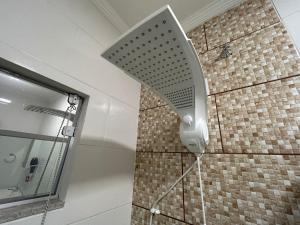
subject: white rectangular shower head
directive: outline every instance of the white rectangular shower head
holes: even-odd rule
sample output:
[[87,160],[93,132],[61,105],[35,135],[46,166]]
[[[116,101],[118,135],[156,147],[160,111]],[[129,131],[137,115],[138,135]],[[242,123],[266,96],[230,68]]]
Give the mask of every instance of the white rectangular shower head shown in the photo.
[[191,42],[186,36],[174,14],[169,6],[165,6],[154,13],[136,25],[122,36],[108,49],[102,55],[103,57],[124,71],[130,76],[149,87],[166,101],[179,115],[184,122],[189,127],[184,127],[184,130],[193,131],[197,130],[201,123],[207,123],[207,94],[205,82],[197,54]]

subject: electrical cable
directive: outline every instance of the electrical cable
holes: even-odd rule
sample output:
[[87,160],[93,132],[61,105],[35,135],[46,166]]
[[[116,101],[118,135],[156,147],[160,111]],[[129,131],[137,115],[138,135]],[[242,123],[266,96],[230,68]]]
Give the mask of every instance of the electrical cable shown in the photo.
[[[178,183],[192,170],[194,166],[198,161],[198,160],[195,160],[193,164],[185,171],[183,175],[174,182],[175,183],[171,185],[168,190],[159,197],[152,205],[150,209],[150,216],[149,225],[152,225],[153,221],[153,218],[155,214],[159,214],[160,213],[158,209],[155,208],[165,196],[169,194]],[[199,161],[203,156],[204,154],[199,155],[201,156],[197,156],[197,159],[199,158]],[[202,192],[201,194],[202,197]],[[202,191],[202,189],[200,190]],[[205,215],[204,216],[205,218]]]
[[203,225],[206,225],[206,221],[205,206],[203,192],[203,187],[201,175],[200,161],[204,154],[203,153],[199,155],[198,154],[197,158],[190,168],[179,178],[176,180],[174,184],[170,186],[170,188],[153,203],[151,208],[150,211],[150,218],[149,225],[152,225],[153,223],[153,218],[155,214],[159,214],[160,213],[158,209],[155,209],[155,208],[164,197],[170,192],[171,192],[176,185],[191,171],[196,163],[198,164],[198,171],[200,186],[200,192],[202,207],[203,217],[203,221],[204,221]]
[[198,172],[199,178],[200,188],[200,192],[202,207],[203,223],[203,225],[206,225],[206,220],[205,205],[204,198],[203,187],[201,173],[201,165],[200,161],[203,155],[203,153],[201,156],[197,156]]

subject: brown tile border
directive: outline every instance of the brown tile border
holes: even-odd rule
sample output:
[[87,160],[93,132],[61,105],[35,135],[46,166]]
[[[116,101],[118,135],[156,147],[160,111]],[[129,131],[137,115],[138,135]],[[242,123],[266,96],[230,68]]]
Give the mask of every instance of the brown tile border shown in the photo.
[[266,27],[280,21],[275,9],[274,8],[271,0],[248,0],[240,2],[237,6],[230,9],[223,13],[212,18],[204,23],[207,27],[207,31],[208,47],[210,49],[217,45],[224,45],[225,43],[246,35],[253,32]]
[[300,76],[300,74],[295,74],[297,75],[294,75],[287,77],[280,78],[276,79],[263,82],[250,85],[238,88],[237,88],[230,90],[220,92],[209,95],[209,96],[214,95],[216,96],[219,95],[234,91],[235,91],[247,88],[257,86],[264,84],[270,83],[278,81],[292,78]]
[[[182,176],[184,172],[183,164],[184,166],[183,159],[183,155],[181,152],[181,162]],[[185,201],[184,192],[184,182],[180,182],[182,183],[182,189],[183,191],[182,193],[183,205]],[[186,220],[185,215],[186,215],[185,211],[185,207],[183,207],[183,220],[185,221]]]
[[231,42],[230,46],[232,54],[229,58],[216,61],[223,49],[216,49],[200,56],[200,60],[202,65],[203,71],[208,82],[211,95],[240,88],[262,83],[267,81],[271,81],[300,74],[300,59],[296,51],[295,47],[287,33],[285,28],[282,23],[278,23],[259,32],[233,42]]
[[[222,133],[220,125],[219,115],[218,110],[218,106],[216,103],[216,108],[218,121],[219,131],[221,139],[220,138],[221,141],[222,153],[224,153],[224,149],[222,137]],[[215,96],[214,94],[215,102],[217,102],[216,94]]]
[[[168,215],[162,213],[159,215],[166,217],[167,217],[171,219],[176,220],[176,221],[184,223],[188,225],[194,225],[192,224],[191,224],[183,220],[178,219]],[[150,209],[147,208],[136,204],[134,203],[132,203],[132,206],[138,207],[145,210],[149,211],[150,214]]]
[[[167,154],[169,153],[152,153],[138,152],[136,155],[136,159],[134,183],[133,194],[133,204],[137,204],[146,208],[150,208],[156,199],[163,193],[180,177],[182,173],[182,169],[181,154],[179,153]],[[174,189],[157,205],[161,211],[161,213],[178,219],[183,220],[184,216],[183,211],[182,188],[182,184],[178,183]]]
[[[287,153],[231,153],[227,152],[221,153],[214,152],[214,153],[209,152],[205,152],[204,155],[212,155],[221,154],[228,155],[232,154],[237,155],[267,155],[282,156],[289,156],[300,155],[300,153],[293,154]],[[194,153],[190,152],[163,152],[165,154],[175,154],[173,153],[179,154],[179,153],[183,155],[189,154],[194,155]],[[155,152],[148,151],[144,152],[137,152],[138,154],[141,153],[146,153],[161,154],[162,152]]]
[[141,112],[143,112],[149,110],[158,108],[168,106],[168,104],[163,104],[165,105],[161,105],[153,107],[142,109],[138,110]]
[[230,153],[240,153],[259,154],[264,153],[278,155],[293,155],[300,154],[299,148],[300,146],[298,138],[300,134],[298,129],[299,123],[298,118],[300,111],[299,105],[300,77],[290,77],[286,79],[282,79],[264,84],[254,86],[217,96],[217,104],[219,111],[219,118],[222,135],[224,151]]
[[276,22],[267,26],[251,32],[247,34],[241,36],[237,38],[231,40],[223,44],[218,45],[212,48],[207,50],[206,52],[200,53],[200,55],[204,55],[206,53],[214,50],[223,46],[224,46],[224,44],[233,42],[251,35],[257,32],[259,32],[263,30],[273,26],[277,24],[279,24],[282,22],[280,21],[278,22]]
[[205,39],[206,43],[206,51],[202,53],[199,54],[203,54],[207,52],[208,50],[209,52],[208,45],[207,36],[206,32],[206,28],[205,24],[203,24],[204,30]]

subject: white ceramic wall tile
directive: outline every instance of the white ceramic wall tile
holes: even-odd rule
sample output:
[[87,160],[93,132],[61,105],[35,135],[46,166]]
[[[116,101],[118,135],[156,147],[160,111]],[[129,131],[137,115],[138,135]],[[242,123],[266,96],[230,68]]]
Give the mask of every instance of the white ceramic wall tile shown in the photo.
[[96,91],[93,91],[93,92],[90,97],[86,114],[83,128],[80,141],[81,144],[92,145],[103,145],[105,133],[105,130],[107,122],[108,117],[110,100],[109,97],[103,94]]
[[274,3],[281,17],[284,18],[298,11],[300,11],[300,1],[298,0],[273,0]]
[[132,151],[135,151],[137,138],[136,139],[137,133],[138,117],[139,111],[130,107],[119,101],[111,99],[109,114],[105,136],[105,141],[106,145],[116,148],[127,148]]
[[[74,23],[80,26],[84,30],[91,36],[97,40],[102,46],[107,47],[115,39],[120,35],[119,31],[115,28],[111,26],[113,25],[108,21],[105,18],[99,11],[91,1],[83,0],[45,0],[51,3],[55,4],[60,13],[67,15]],[[103,32],[104,29],[107,32]]]
[[[100,55],[104,48],[100,45],[82,29],[77,26],[65,16],[57,10],[57,6],[44,1],[32,0],[27,1],[7,0],[1,1],[0,14],[0,40],[32,56],[37,59],[54,67],[65,73],[69,76],[82,82],[85,84],[116,98],[138,109],[139,103],[136,96],[139,95],[139,84],[135,81],[124,74],[123,72],[104,60]],[[101,22],[99,26],[104,33],[109,34],[106,27],[101,27]],[[124,88],[129,89],[124,96]],[[116,38],[114,34],[111,40]]]
[[[91,216],[92,217],[82,219],[73,223],[67,224],[70,225],[130,225],[131,215],[131,204],[126,204],[119,207]],[[40,225],[41,219],[41,215],[36,215],[38,216],[33,216],[22,219],[7,223],[2,224],[4,225]],[[52,218],[56,217],[57,211],[53,211],[49,213],[49,218],[50,216],[51,220],[47,220],[47,225],[62,225],[61,221],[57,220],[52,220]]]
[[73,224],[71,225],[129,225],[131,221],[131,204],[127,204],[127,205],[114,209],[99,215],[97,215],[93,217],[86,220],[81,221]]
[[275,6],[280,16],[288,30],[290,35],[291,35],[294,42],[298,50],[299,53],[300,51],[300,31],[299,27],[300,15],[300,1],[298,0],[273,0]]
[[133,183],[133,176],[135,155],[133,151],[129,151],[126,149],[119,149],[119,150],[108,148],[92,146],[87,146],[81,145],[78,150],[75,159],[74,167],[72,173],[70,186],[67,195],[65,207],[49,220],[54,222],[61,221],[61,224],[68,224],[79,220],[82,218],[87,218],[110,209],[112,209],[131,202]]
[[[139,84],[105,61],[100,56],[105,44],[115,39],[115,28],[109,26],[109,22],[101,15],[99,16],[89,1],[79,0],[73,1],[65,0],[61,1],[55,0],[30,0],[26,1],[4,0],[0,2],[0,47],[1,57],[34,71],[89,95],[90,99],[81,142],[78,153],[76,157],[73,174],[66,201],[66,206],[62,209],[51,212],[47,225],[64,225],[82,221],[89,221],[88,225],[109,224],[122,224],[117,222],[126,218],[125,224],[129,225],[130,212],[114,213],[110,221],[108,216],[95,216],[126,204],[130,205],[132,198],[133,175],[135,154],[133,150],[135,146],[139,103]],[[37,215],[6,224],[17,225],[39,225],[41,215]],[[103,147],[102,142],[104,136],[108,140],[115,140],[123,146],[128,146],[118,149]],[[109,112],[110,101],[113,106]]]
[[76,79],[74,79],[61,71],[57,68],[42,61],[34,57],[28,53],[21,50],[7,43],[0,40],[0,47],[1,57],[16,64],[24,67],[41,74],[44,76],[71,87],[80,91],[88,95],[92,94],[94,90],[89,86],[88,86]]
[[[131,205],[131,200],[133,185],[133,176],[135,155],[133,151],[129,151],[126,149],[121,149],[117,150],[108,148],[80,145],[75,158],[74,168],[72,174],[71,183],[68,191],[65,208],[50,212],[47,221],[47,225],[59,225],[71,224],[101,214],[124,205]],[[91,225],[98,224],[119,224],[116,222],[123,218],[127,218],[122,224],[130,225],[130,209],[122,212],[123,215],[115,214],[114,218],[104,217],[98,216],[86,221],[92,221]],[[5,224],[14,225],[38,225],[40,216],[34,216],[28,218]],[[98,221],[109,221],[110,219],[113,223],[101,223]]]
[[69,42],[73,42],[72,49],[68,49],[69,53],[68,52],[69,57],[65,61],[64,71],[66,71],[74,76],[78,79],[82,79],[82,73],[85,77],[85,82],[89,85],[108,94],[113,97],[114,97],[135,108],[139,108],[139,102],[137,96],[139,96],[139,90],[140,86],[139,83],[134,80],[126,75],[120,70],[101,57],[102,50],[104,49],[91,38],[84,33],[81,29],[77,29],[76,36]]
[[299,27],[300,17],[300,11],[299,11],[283,19],[284,22],[289,32],[292,37],[293,40],[296,45],[299,52],[300,52],[300,31]]
[[1,224],[4,225],[40,225],[41,221],[41,215],[35,215],[37,216],[32,216],[25,218],[21,219],[6,223]]
[[9,0],[1,1],[0,14],[0,22],[1,32],[0,39],[3,41],[23,51],[27,52],[35,57],[56,67],[62,69],[64,64],[64,59],[68,58],[68,52],[64,50],[70,48],[70,40],[75,37],[76,26],[57,13],[53,8],[48,6],[44,1],[32,0],[25,1]]

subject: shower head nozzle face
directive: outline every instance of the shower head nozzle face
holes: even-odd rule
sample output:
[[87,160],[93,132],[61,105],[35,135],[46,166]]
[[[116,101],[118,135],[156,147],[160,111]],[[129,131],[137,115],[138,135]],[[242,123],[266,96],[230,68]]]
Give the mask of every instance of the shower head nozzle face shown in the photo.
[[156,12],[142,21],[131,29],[101,55],[107,60],[118,67],[130,76],[148,86],[169,103],[169,105],[183,118],[186,114],[194,118],[193,128],[196,128],[197,118],[201,118],[203,121],[207,121],[207,113],[206,100],[207,96],[204,78],[197,54],[191,42],[186,36],[170,7],[166,6]]
[[195,84],[193,76],[195,69],[193,69],[193,60],[189,59],[194,56],[191,52],[191,47],[186,36],[175,17],[170,8],[167,6],[158,11],[151,16],[147,18],[124,35],[111,47],[103,53],[103,57],[124,71],[131,76],[154,89],[157,93],[171,103],[174,108],[179,110],[194,107],[195,90]]

